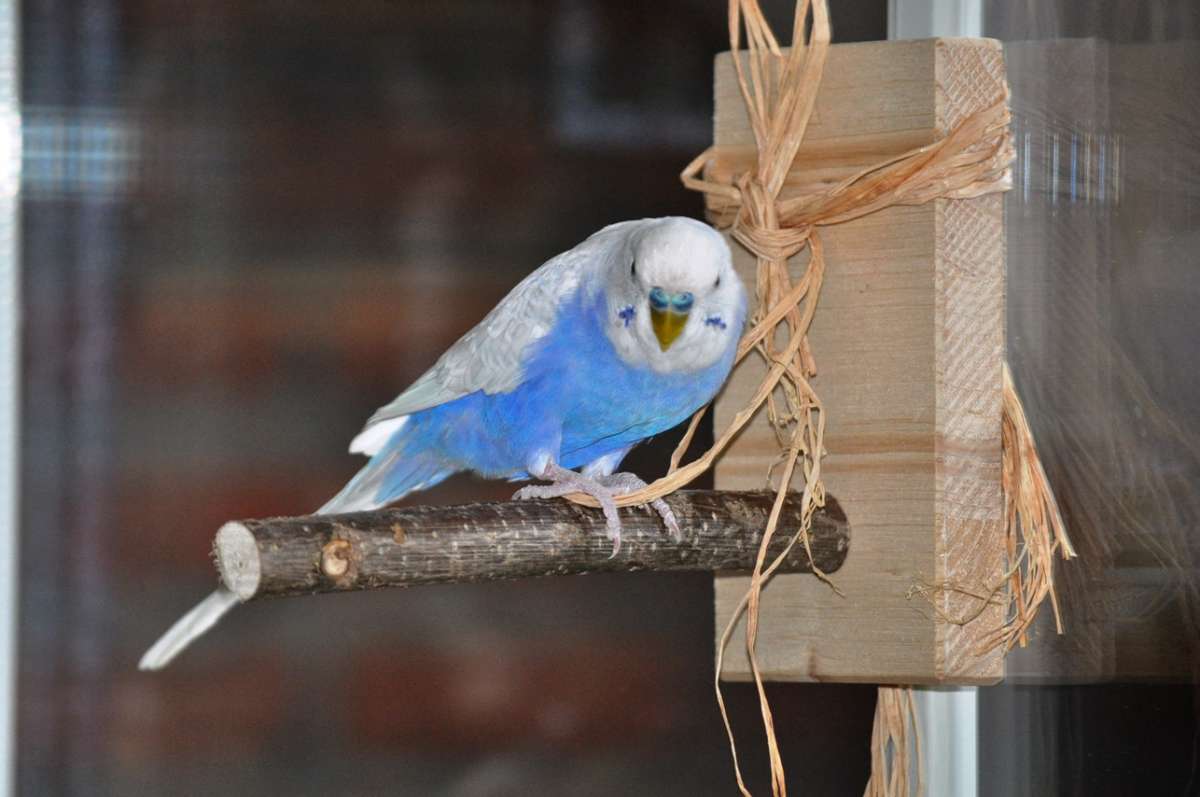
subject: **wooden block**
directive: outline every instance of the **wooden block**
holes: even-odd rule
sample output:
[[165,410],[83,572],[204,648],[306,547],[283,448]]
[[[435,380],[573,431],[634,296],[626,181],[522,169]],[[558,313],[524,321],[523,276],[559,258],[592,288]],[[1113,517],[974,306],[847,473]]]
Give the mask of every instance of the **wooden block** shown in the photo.
[[[1003,511],[1000,481],[1001,368],[1004,349],[1004,250],[1002,198],[994,196],[897,208],[823,230],[827,261],[826,281],[811,335],[819,374],[815,383],[828,411],[824,473],[828,490],[840,500],[856,533],[847,562],[834,578],[844,597],[809,575],[774,578],[763,599],[758,648],[760,667],[768,680],[989,684],[1004,674],[999,652],[980,657],[973,652],[980,636],[1003,622],[1002,608],[993,605],[965,626],[944,621],[978,609],[978,603],[946,592],[934,605],[910,592],[917,584],[947,582],[976,591],[1003,572]],[[782,195],[786,197],[827,184],[863,165],[935,139],[968,114],[989,104],[1004,90],[1004,69],[999,43],[988,40],[942,39],[832,46],[810,128]],[[729,53],[716,61],[716,171],[736,171],[753,163],[753,144]],[[722,458],[715,471],[720,489],[762,487],[778,446],[761,414]],[[761,362],[749,357],[737,371],[715,407],[718,429],[742,406],[764,372]],[[716,629],[719,635],[749,582],[743,576],[716,579]],[[733,642],[726,653],[723,678],[748,679],[750,666],[739,642]],[[735,262],[751,286],[756,262],[735,243]]]

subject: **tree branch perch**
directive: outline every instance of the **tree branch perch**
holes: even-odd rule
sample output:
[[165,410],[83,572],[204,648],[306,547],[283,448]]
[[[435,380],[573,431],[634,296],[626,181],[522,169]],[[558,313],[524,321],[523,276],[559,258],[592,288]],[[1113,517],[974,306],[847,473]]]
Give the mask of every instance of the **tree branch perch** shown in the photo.
[[[657,515],[643,508],[622,508],[623,535],[620,553],[613,558],[601,513],[560,500],[505,502],[450,506],[397,508],[339,515],[232,521],[218,530],[213,551],[223,584],[242,599],[451,582],[470,582],[598,572],[693,570],[736,571],[751,569],[775,494],[766,492],[680,491],[667,498],[683,529],[684,540],[677,544],[669,537]],[[849,547],[850,530],[840,506],[830,497],[827,506],[813,518],[811,540],[814,562],[826,573],[841,567]],[[785,501],[780,519],[780,532],[799,528],[801,504],[798,498]],[[793,572],[811,572],[808,554],[797,544],[782,569]],[[770,558],[782,551],[790,533],[780,533],[772,543]]]

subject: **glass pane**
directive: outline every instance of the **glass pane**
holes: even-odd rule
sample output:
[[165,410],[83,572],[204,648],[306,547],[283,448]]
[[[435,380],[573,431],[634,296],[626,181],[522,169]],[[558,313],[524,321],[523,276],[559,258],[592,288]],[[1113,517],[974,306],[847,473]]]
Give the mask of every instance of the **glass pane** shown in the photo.
[[1200,419],[1198,254],[1200,154],[1200,87],[1189,77],[1200,71],[1200,10],[1193,2],[1109,3],[1062,1],[1036,4],[986,3],[986,34],[1004,39],[1013,94],[1016,145],[1015,189],[1007,196],[1009,255],[1008,355],[1080,559],[1061,566],[1059,596],[1066,633],[1057,637],[1050,611],[1041,616],[1030,646],[1009,656],[1008,687],[981,691],[981,794],[1191,794],[1198,787],[1194,685],[1200,650],[1199,536]]

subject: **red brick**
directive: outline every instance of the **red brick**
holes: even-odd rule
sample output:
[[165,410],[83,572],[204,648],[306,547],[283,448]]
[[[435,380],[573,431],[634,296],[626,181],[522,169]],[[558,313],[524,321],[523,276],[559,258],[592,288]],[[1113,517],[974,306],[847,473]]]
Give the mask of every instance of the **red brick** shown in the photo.
[[[515,272],[509,281],[502,274],[468,293],[454,280],[421,279],[405,282],[360,269],[337,280],[320,278],[297,290],[294,273],[279,268],[275,277],[248,274],[245,279],[200,284],[164,279],[147,292],[145,301],[132,305],[123,318],[121,368],[133,381],[150,384],[227,383],[243,388],[278,377],[278,368],[289,355],[323,353],[358,378],[394,381],[398,393],[404,376],[415,378],[472,324],[481,319],[521,276]],[[390,267],[390,271],[403,273],[403,265]]]
[[116,675],[109,692],[108,741],[117,759],[127,767],[150,763],[178,763],[187,759],[212,756],[252,758],[264,754],[285,718],[286,700],[281,661],[261,657],[252,659],[240,658],[234,666],[174,667],[159,673],[141,673],[131,669]]
[[688,713],[677,685],[686,660],[646,640],[577,640],[574,645],[520,647],[510,644],[474,651],[404,648],[367,654],[355,662],[347,696],[355,735],[365,744],[378,747],[489,750],[528,746],[559,748],[625,747],[674,730]]

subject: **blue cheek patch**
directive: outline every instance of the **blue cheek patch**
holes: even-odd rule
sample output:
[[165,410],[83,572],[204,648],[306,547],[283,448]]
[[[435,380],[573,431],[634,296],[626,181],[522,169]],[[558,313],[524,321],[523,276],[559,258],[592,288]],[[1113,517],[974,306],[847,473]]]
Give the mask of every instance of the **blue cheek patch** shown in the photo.
[[716,327],[724,331],[727,327],[726,323],[718,316],[710,316],[704,320],[706,325]]
[[631,304],[622,309],[618,314],[619,318],[623,320],[625,327],[628,327],[635,315],[635,309]]

